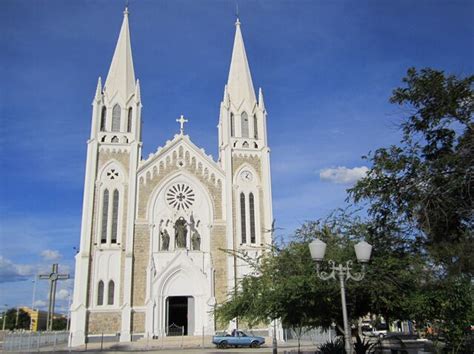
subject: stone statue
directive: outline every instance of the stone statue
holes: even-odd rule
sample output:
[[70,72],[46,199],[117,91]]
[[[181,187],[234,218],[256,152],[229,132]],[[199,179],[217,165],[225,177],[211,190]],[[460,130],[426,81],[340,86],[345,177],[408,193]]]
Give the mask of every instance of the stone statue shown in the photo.
[[165,228],[164,231],[161,232],[161,236],[162,244],[161,250],[166,251],[170,250],[169,249],[169,245],[170,237],[168,232]]
[[180,217],[176,222],[174,226],[175,232],[176,247],[179,248],[186,248],[187,225],[187,224],[186,220],[182,217]]
[[201,237],[200,236],[199,232],[195,229],[192,236],[191,240],[192,242],[192,246],[193,250],[200,250]]

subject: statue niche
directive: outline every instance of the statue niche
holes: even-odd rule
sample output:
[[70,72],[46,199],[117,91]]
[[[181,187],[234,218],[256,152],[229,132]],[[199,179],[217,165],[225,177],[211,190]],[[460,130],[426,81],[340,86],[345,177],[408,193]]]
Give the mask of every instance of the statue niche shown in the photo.
[[187,225],[187,224],[186,220],[182,217],[180,217],[176,222],[174,226],[175,232],[175,236],[176,248],[186,248]]
[[161,249],[164,251],[168,251],[169,249],[169,247],[170,237],[168,232],[165,228],[164,231],[161,232],[161,239],[162,245]]
[[192,244],[192,246],[193,250],[197,251],[201,250],[200,249],[201,238],[199,232],[195,229],[191,238]]

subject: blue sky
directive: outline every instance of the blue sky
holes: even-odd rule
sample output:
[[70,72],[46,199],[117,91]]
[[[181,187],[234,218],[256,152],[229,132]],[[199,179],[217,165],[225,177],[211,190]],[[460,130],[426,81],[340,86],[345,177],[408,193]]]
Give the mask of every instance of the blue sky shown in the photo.
[[[326,216],[332,209],[345,206],[345,191],[368,164],[360,157],[369,151],[398,141],[400,134],[397,124],[406,112],[388,103],[391,90],[399,85],[408,67],[431,67],[458,75],[474,73],[474,2],[453,0],[389,1],[357,1],[247,0],[239,2],[242,29],[255,87],[263,87],[268,115],[268,133],[271,150],[274,210],[281,236],[287,236],[304,221]],[[60,270],[72,272],[74,251],[79,240],[86,144],[90,132],[91,104],[98,77],[105,79],[121,25],[124,1],[3,0],[0,13],[0,117],[1,121],[0,150],[1,175],[0,202],[0,306],[32,305],[32,278],[35,272],[46,272],[54,261],[60,262]],[[186,130],[194,142],[216,158],[218,113],[228,72],[234,35],[235,1],[212,0],[130,0],[130,24],[136,77],[141,80],[144,157],[172,138],[179,128],[175,120],[182,112],[189,120]],[[59,309],[65,308],[71,281],[60,284]],[[36,297],[40,305],[47,301],[47,282],[38,285]]]

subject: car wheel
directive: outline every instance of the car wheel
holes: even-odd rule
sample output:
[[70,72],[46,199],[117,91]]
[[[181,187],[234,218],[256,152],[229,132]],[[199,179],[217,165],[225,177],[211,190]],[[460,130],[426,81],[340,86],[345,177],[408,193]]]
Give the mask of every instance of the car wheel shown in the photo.
[[219,343],[218,348],[222,349],[226,349],[228,347],[228,343],[227,341],[223,341]]
[[256,341],[253,341],[250,345],[251,348],[257,348],[261,345]]

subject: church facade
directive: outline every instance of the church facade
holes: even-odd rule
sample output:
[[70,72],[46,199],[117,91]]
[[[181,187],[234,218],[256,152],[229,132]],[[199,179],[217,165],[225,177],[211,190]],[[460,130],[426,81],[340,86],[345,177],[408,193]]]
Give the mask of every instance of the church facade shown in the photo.
[[220,106],[218,129],[218,161],[214,160],[192,142],[182,126],[187,122],[182,116],[178,119],[181,131],[146,158],[142,160],[140,85],[134,74],[128,15],[126,8],[117,44],[104,86],[99,79],[93,103],[91,133],[87,145],[87,154],[80,247],[76,257],[74,295],[71,310],[71,341],[74,346],[84,344],[87,336],[120,334],[120,341],[130,341],[134,334],[152,337],[168,335],[176,329],[187,335],[213,334],[216,328],[213,310],[228,297],[243,276],[252,271],[242,260],[233,256],[232,251],[244,252],[251,257],[258,257],[271,242],[272,206],[270,163],[266,124],[267,117],[261,88],[256,98],[239,22],[237,21],[228,79]]

